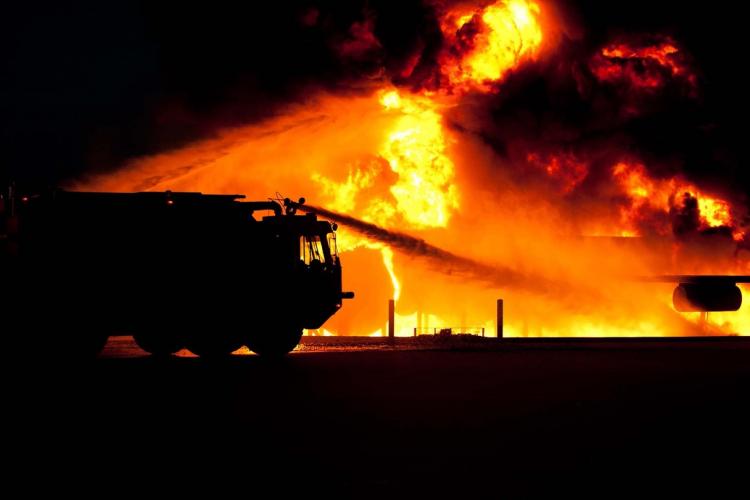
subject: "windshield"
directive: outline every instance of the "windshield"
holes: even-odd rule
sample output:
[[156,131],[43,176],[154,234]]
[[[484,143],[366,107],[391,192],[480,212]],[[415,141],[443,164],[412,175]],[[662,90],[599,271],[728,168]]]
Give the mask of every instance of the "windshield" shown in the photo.
[[313,235],[309,236],[300,236],[300,259],[307,265],[317,262],[322,264],[326,262],[323,243],[319,235]]
[[331,231],[327,236],[328,247],[334,263],[336,263],[338,259],[337,243],[336,238],[336,233]]

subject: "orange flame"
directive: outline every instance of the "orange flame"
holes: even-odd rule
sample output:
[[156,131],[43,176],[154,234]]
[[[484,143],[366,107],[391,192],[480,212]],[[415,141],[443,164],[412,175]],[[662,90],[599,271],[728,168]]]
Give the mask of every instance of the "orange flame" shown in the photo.
[[385,246],[381,251],[383,258],[383,262],[391,280],[393,287],[393,300],[398,301],[400,297],[401,291],[401,286],[397,276],[394,269],[393,258],[393,252],[390,247]]
[[391,112],[398,113],[399,117],[394,128],[388,133],[386,141],[380,151],[380,155],[387,160],[392,170],[400,177],[390,190],[397,202],[397,209],[404,219],[415,227],[445,227],[448,222],[451,210],[458,208],[458,192],[452,183],[454,172],[454,164],[446,154],[446,140],[442,125],[442,117],[436,109],[435,103],[429,99],[413,96],[404,98],[395,89],[382,93],[380,100],[385,109]]
[[677,204],[684,195],[697,199],[699,220],[702,228],[721,227],[732,227],[734,218],[731,213],[730,204],[724,200],[712,197],[700,191],[693,185],[683,180],[679,176],[660,180],[649,177],[644,164],[620,162],[612,168],[613,176],[629,199],[629,204],[621,208],[621,216],[628,232],[636,231],[637,221],[643,217],[644,210],[655,210],[668,214],[671,209],[678,208]]
[[683,79],[694,89],[697,83],[696,78],[682,58],[681,52],[675,43],[667,37],[661,41],[643,46],[636,46],[629,43],[615,43],[603,48],[592,60],[591,67],[594,74],[599,80],[613,83],[624,82],[635,88],[647,90],[653,90],[662,87],[666,82],[666,78]]
[[[448,13],[441,23],[441,27],[445,36],[451,43],[453,51],[443,65],[443,73],[452,88],[467,90],[473,88],[488,91],[491,84],[501,79],[509,71],[525,60],[533,59],[541,47],[543,35],[540,19],[540,8],[537,3],[525,0],[500,0],[488,6],[469,12],[459,10]],[[460,53],[463,48],[466,52]]]

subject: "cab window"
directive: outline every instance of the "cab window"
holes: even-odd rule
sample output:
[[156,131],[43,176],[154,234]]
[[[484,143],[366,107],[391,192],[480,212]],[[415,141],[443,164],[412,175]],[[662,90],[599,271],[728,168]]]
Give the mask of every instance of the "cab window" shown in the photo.
[[306,265],[310,265],[312,262],[316,261],[322,264],[325,262],[325,255],[322,242],[320,236],[316,235],[312,236],[300,236],[300,258]]
[[327,238],[328,246],[333,262],[336,263],[338,258],[337,244],[336,237],[336,232],[332,232],[327,234]]

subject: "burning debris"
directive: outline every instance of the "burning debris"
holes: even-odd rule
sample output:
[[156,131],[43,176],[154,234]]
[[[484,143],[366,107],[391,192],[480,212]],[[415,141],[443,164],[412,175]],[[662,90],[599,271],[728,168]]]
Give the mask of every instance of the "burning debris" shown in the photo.
[[[384,14],[369,10],[330,43],[335,56],[356,64],[359,82],[343,91],[320,91],[262,121],[224,129],[214,137],[133,161],[112,173],[80,181],[75,188],[109,190],[157,190],[265,193],[303,193],[321,207],[314,210],[346,225],[339,238],[340,250],[357,265],[347,267],[347,275],[363,279],[373,291],[399,300],[399,311],[442,319],[435,323],[458,324],[463,313],[485,320],[490,331],[494,314],[478,304],[492,304],[499,289],[507,300],[509,335],[680,335],[700,332],[698,315],[676,313],[670,304],[670,287],[616,281],[620,275],[749,273],[747,194],[731,183],[702,173],[716,158],[693,151],[701,137],[700,79],[688,52],[672,36],[617,35],[591,49],[584,38],[566,35],[566,18],[548,1],[500,0],[493,2],[431,2],[422,5],[426,20],[421,32],[395,62],[388,58],[388,31],[380,29]],[[382,331],[378,312],[355,314],[356,303],[326,327],[340,334]],[[750,315],[746,306],[737,313],[711,314],[715,332],[750,333]],[[303,16],[305,29],[322,29],[325,11]]]

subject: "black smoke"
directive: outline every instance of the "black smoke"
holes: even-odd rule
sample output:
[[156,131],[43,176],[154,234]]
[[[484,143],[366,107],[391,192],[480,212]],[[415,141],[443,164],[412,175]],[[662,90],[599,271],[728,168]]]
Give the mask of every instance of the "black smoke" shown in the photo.
[[[360,92],[386,81],[412,87],[432,73],[442,41],[434,7],[452,2],[409,0],[398,2],[383,0],[256,2],[211,1],[199,4],[171,1],[114,0],[25,5],[18,2],[4,12],[0,27],[4,54],[0,88],[0,182],[11,178],[37,184],[56,184],[86,173],[112,170],[131,158],[171,149],[213,134],[224,127],[255,122],[279,112],[290,102],[302,102],[315,91]],[[614,135],[666,175],[678,165],[691,178],[717,189],[746,194],[750,177],[744,165],[744,122],[747,116],[746,85],[742,73],[745,22],[732,2],[714,2],[709,6],[673,1],[598,2],[564,0],[556,3],[569,28],[561,34],[561,57],[513,74],[495,97],[483,102],[487,115],[477,132],[502,155],[528,139],[573,149],[594,144],[607,145]],[[616,37],[633,33],[663,33],[675,39],[691,57],[699,79],[700,98],[688,99],[674,88],[647,106],[650,113],[622,122],[614,88],[584,88],[587,56]],[[366,30],[352,28],[368,26],[377,44],[367,44]]]

